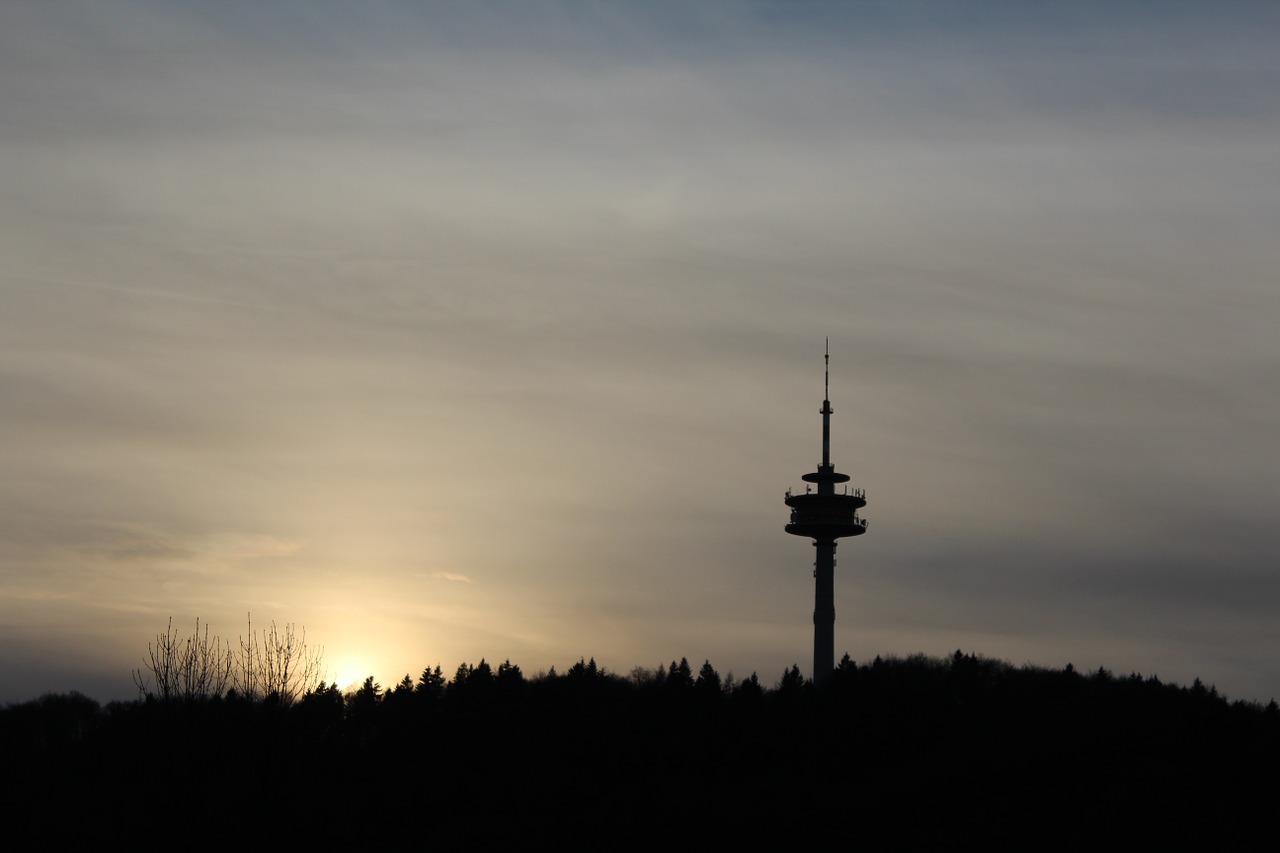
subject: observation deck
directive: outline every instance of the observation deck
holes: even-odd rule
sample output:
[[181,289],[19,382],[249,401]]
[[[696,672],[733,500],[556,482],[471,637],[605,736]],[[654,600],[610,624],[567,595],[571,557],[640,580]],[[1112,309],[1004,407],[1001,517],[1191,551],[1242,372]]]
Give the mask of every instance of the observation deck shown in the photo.
[[[850,493],[838,494],[808,493],[804,494],[787,494],[785,502],[792,510],[789,523],[783,529],[789,534],[811,538],[820,541],[832,541],[836,539],[860,535],[866,531],[868,522],[857,515],[858,510],[866,506],[865,495],[860,489]],[[845,475],[836,475],[847,479]]]

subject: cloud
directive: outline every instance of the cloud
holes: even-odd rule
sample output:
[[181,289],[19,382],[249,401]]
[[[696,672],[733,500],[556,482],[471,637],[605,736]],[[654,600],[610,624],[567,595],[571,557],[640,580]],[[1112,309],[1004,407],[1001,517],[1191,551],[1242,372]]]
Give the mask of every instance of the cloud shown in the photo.
[[254,560],[266,557],[277,557],[292,554],[299,549],[300,543],[282,540],[266,534],[256,533],[231,533],[221,535],[208,547],[208,555],[215,561],[238,562],[248,560]]

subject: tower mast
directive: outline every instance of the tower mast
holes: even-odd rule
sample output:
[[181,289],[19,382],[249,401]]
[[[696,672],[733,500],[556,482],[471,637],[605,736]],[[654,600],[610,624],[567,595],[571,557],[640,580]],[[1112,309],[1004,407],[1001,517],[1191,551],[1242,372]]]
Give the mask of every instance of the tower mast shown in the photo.
[[824,356],[824,396],[823,407],[820,413],[823,415],[823,442],[822,447],[823,451],[822,460],[820,468],[827,469],[831,468],[830,457],[830,416],[833,412],[829,399],[829,336],[826,340]]
[[835,494],[836,483],[847,483],[851,477],[836,472],[830,460],[830,420],[833,413],[829,398],[829,337],[824,355],[824,399],[820,413],[822,417],[822,460],[816,472],[804,474],[801,479],[818,486],[815,494],[807,487],[804,495],[787,493],[785,501],[792,511],[790,521],[784,528],[788,534],[812,538],[816,550],[815,569],[814,650],[813,679],[818,684],[824,683],[834,669],[834,575],[836,542],[838,538],[860,535],[866,531],[867,521],[858,517],[857,511],[867,505],[863,490]]

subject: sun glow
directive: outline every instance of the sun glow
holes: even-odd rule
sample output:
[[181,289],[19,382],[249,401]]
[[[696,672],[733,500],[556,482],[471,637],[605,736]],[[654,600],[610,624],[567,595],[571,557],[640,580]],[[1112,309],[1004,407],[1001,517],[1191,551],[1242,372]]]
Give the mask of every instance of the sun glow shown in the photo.
[[352,657],[344,657],[334,661],[327,667],[329,681],[340,689],[344,693],[358,689],[366,678],[374,673],[370,668],[361,663],[359,659]]

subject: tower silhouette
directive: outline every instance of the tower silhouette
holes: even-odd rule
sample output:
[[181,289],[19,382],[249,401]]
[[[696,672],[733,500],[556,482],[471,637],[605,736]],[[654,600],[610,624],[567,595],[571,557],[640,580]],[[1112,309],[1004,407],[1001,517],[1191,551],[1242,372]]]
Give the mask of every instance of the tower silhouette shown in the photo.
[[836,472],[830,460],[830,417],[833,412],[829,399],[829,338],[824,358],[824,399],[822,409],[822,460],[816,472],[804,474],[802,479],[817,486],[816,494],[808,485],[805,494],[786,493],[785,502],[791,509],[790,521],[784,528],[788,534],[813,538],[816,551],[815,570],[814,651],[813,680],[819,684],[825,682],[834,668],[834,575],[836,542],[838,538],[860,535],[866,531],[867,521],[858,517],[857,511],[866,505],[865,492],[857,489],[850,492],[846,485],[842,493],[836,494],[835,485],[849,482],[850,476]]

